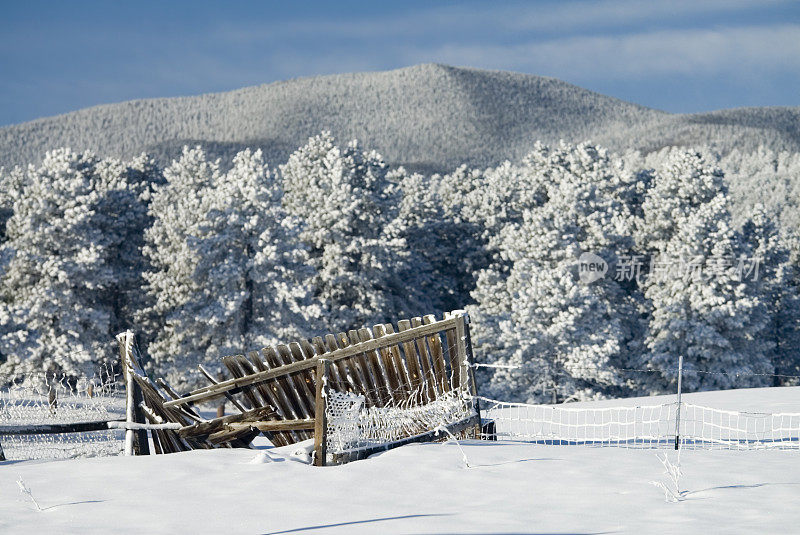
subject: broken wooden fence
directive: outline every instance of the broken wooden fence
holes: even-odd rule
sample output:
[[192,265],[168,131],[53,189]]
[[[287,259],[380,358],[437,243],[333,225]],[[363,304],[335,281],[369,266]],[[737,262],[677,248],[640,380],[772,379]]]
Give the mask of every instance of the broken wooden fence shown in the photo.
[[[397,327],[387,324],[302,341],[223,358],[223,363],[231,375],[231,379],[220,381],[201,369],[211,384],[180,397],[164,382],[153,383],[141,369],[134,343],[126,343],[132,391],[140,390],[144,403],[136,403],[135,393],[131,393],[133,406],[142,408],[140,415],[134,410],[131,419],[152,424],[179,423],[180,429],[161,429],[150,431],[156,453],[223,446],[245,446],[261,431],[278,447],[314,438],[314,464],[343,463],[410,442],[434,440],[448,433],[480,437],[480,417],[475,399],[476,389],[470,361],[472,357],[467,313],[456,310],[437,321],[433,315],[398,321]],[[407,426],[394,433],[388,442],[369,442],[331,455],[326,449],[329,442],[329,399],[334,392],[360,400],[366,413],[392,416],[393,410],[416,414],[447,396],[469,398],[469,413],[457,421],[447,421],[438,429]],[[239,414],[204,421],[193,408],[193,404],[208,402],[225,397],[239,410]],[[138,436],[139,452],[143,440]]]

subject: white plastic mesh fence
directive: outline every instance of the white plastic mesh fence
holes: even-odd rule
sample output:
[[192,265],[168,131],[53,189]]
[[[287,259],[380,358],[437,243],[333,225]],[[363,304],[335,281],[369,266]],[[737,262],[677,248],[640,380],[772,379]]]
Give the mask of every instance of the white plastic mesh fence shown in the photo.
[[74,433],[20,435],[2,434],[3,428],[22,426],[82,423],[125,419],[125,402],[124,387],[116,381],[114,374],[104,373],[91,378],[72,380],[43,376],[34,381],[28,376],[24,382],[14,382],[0,389],[0,442],[7,460],[56,459],[96,456],[118,455],[124,450],[124,430],[109,430]]
[[326,408],[327,424],[327,448],[329,454],[345,453],[387,444],[435,430],[438,426],[445,426],[467,419],[475,414],[474,399],[466,389],[455,389],[440,394],[432,401],[426,401],[422,390],[402,401],[383,407],[365,407],[365,396],[329,390]]
[[[677,403],[644,406],[589,408],[517,404],[482,398],[486,404],[481,415],[488,425],[484,425],[484,439],[520,441],[558,445],[587,445],[632,448],[655,448],[674,447],[676,431]],[[681,447],[688,449],[800,449],[800,413],[784,413],[776,414],[730,411],[684,403],[680,407],[680,427],[679,432]]]

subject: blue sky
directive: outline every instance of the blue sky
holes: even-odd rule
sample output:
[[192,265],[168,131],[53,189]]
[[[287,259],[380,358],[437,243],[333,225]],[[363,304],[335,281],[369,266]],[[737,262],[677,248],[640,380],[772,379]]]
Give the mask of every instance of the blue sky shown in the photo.
[[470,2],[334,2],[148,1],[124,2],[0,0],[0,126],[99,104],[141,98],[190,95],[227,90],[303,76],[367,70],[386,70],[425,62],[508,70],[551,76],[618,98],[673,112],[691,112],[741,106],[800,105],[800,2],[793,0],[555,1],[490,3]]

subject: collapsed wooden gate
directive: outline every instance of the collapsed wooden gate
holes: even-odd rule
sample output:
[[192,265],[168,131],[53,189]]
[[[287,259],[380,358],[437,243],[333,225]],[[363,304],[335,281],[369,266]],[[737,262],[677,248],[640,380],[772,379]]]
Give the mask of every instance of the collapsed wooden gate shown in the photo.
[[[152,382],[143,372],[132,354],[127,364],[134,387],[142,394],[142,417],[152,424],[179,423],[181,428],[151,430],[155,451],[159,453],[201,448],[246,446],[259,433],[263,433],[278,447],[314,438],[314,465],[339,464],[411,442],[434,440],[447,434],[480,437],[480,421],[473,370],[468,315],[463,311],[454,311],[437,320],[433,315],[398,321],[396,330],[391,323],[274,347],[221,359],[233,378],[219,382],[204,371],[210,385],[179,396],[163,381]],[[359,400],[365,411],[376,410],[419,411],[449,396],[455,399],[456,395],[469,398],[469,412],[460,413],[458,421],[446,421],[434,428],[430,422],[397,430],[387,442],[372,442],[332,454],[327,451],[331,395],[335,394]],[[191,405],[226,398],[240,413],[204,421]]]

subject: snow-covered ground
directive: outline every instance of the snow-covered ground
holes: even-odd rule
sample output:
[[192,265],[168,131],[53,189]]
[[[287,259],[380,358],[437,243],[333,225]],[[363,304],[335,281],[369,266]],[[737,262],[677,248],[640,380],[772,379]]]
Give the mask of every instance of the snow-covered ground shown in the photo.
[[[652,481],[668,482],[656,453],[678,460],[674,451],[468,441],[461,444],[471,466],[467,468],[455,443],[410,445],[361,461],[338,467],[315,468],[290,455],[296,448],[249,450],[217,450],[134,458],[114,457],[45,462],[0,462],[0,533],[612,533],[795,533],[800,521],[800,451],[685,451],[681,453],[683,502],[669,503]],[[774,412],[800,412],[800,387],[689,394],[685,399],[723,409]],[[17,480],[22,478],[43,510],[39,511],[18,489]],[[624,403],[653,403],[651,398]]]

